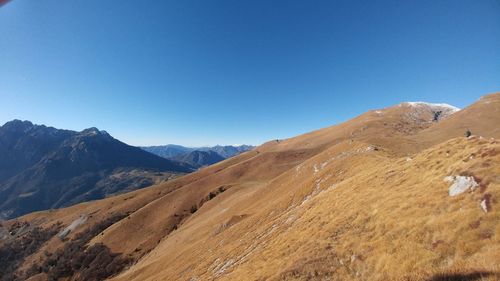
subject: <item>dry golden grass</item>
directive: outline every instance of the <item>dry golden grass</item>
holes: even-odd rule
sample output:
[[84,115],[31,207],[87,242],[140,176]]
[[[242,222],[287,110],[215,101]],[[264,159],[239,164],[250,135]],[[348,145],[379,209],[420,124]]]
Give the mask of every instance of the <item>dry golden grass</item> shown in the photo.
[[[47,225],[60,220],[66,225],[83,213],[92,215],[87,225],[116,213],[130,213],[130,217],[115,224],[93,239],[91,243],[102,242],[114,251],[142,259],[114,279],[119,280],[444,280],[498,280],[500,257],[500,145],[489,137],[500,138],[500,94],[494,94],[438,123],[430,122],[432,114],[425,112],[417,123],[407,116],[410,108],[403,106],[390,107],[377,112],[369,112],[345,123],[286,140],[269,142],[247,153],[161,185],[99,201],[82,204],[62,210],[36,213],[20,218],[36,224]],[[481,185],[477,190],[452,197],[448,195],[449,184],[442,179],[451,175],[473,176]],[[54,238],[43,248],[52,251],[61,246],[61,242]],[[480,208],[480,200],[489,197],[490,209],[487,214]],[[485,137],[462,138],[465,128]],[[207,196],[222,186],[226,191],[207,201]],[[191,215],[193,204],[198,210]]]
[[[259,187],[233,206],[222,200],[193,217],[181,228],[164,241],[149,255],[118,279],[125,280],[188,280],[193,277],[203,280],[219,279],[225,280],[426,280],[438,274],[484,272],[484,280],[495,280],[498,275],[487,275],[488,272],[498,272],[499,234],[500,213],[494,206],[489,213],[483,213],[478,200],[486,193],[499,199],[498,165],[483,167],[482,163],[500,163],[498,154],[500,147],[494,140],[458,138],[421,152],[408,161],[404,158],[390,158],[382,150],[365,152],[367,145],[352,142],[350,151],[341,144],[326,151],[280,176],[268,184]],[[452,197],[448,195],[448,184],[442,180],[446,176],[465,172],[479,178],[489,178],[489,182],[483,190]],[[244,219],[214,236],[212,231],[232,214],[251,214]],[[338,155],[337,151],[351,152],[339,161],[333,160],[315,174],[314,167]],[[315,184],[323,178],[317,191]],[[470,155],[483,155],[469,160]]]

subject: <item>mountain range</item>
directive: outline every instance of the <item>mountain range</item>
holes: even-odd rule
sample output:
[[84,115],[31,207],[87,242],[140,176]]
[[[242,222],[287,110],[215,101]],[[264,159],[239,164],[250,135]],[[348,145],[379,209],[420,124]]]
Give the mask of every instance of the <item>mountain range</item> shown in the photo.
[[168,159],[182,162],[196,168],[200,168],[206,166],[214,164],[223,160],[237,155],[250,150],[254,148],[254,146],[248,145],[238,145],[234,146],[230,145],[223,146],[219,145],[210,147],[188,147],[172,144],[160,146],[146,146],[141,148],[149,152]]
[[111,195],[144,187],[193,170],[190,165],[162,158],[116,140],[106,132],[91,128],[78,132],[67,130],[61,130],[41,125],[35,125],[28,121],[13,120],[0,127],[0,219],[10,218],[35,211],[63,207],[86,201],[104,198]]
[[485,96],[462,110],[444,103],[406,102],[384,108],[371,110],[348,121],[284,140],[272,140],[247,152],[180,177],[132,192],[56,210],[32,213],[0,223],[0,280],[310,280],[500,280],[500,209],[498,205],[500,194],[500,93]]

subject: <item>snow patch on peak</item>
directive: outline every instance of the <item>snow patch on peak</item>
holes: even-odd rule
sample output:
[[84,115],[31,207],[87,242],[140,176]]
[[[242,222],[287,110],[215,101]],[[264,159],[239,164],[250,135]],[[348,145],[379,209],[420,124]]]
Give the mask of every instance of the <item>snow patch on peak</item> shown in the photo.
[[88,136],[96,136],[98,135],[109,136],[109,135],[106,131],[97,129],[98,128],[92,127],[84,130],[79,134],[83,135]]
[[413,107],[419,107],[423,106],[428,107],[432,109],[446,109],[454,113],[460,110],[460,108],[444,103],[431,103],[419,101],[415,102],[404,102],[403,104]]

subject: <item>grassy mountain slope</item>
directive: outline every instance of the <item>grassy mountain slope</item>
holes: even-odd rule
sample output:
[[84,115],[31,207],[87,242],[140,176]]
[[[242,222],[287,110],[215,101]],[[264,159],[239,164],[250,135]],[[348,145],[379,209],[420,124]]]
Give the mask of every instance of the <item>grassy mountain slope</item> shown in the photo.
[[[87,253],[94,247],[104,247],[111,253],[120,254],[122,264],[134,264],[116,276],[116,280],[397,280],[424,280],[482,274],[487,281],[498,279],[500,214],[496,206],[500,193],[498,127],[500,94],[493,94],[456,113],[446,113],[435,122],[436,108],[410,106],[406,104],[368,112],[344,123],[285,140],[269,142],[253,150],[160,185],[106,199],[51,212],[37,212],[3,224],[3,229],[14,233],[1,240],[4,244],[19,240],[36,226],[47,229],[59,223],[61,229],[85,217],[85,222],[75,227],[64,240],[53,236],[18,264],[18,274],[45,259],[44,252],[55,252],[83,232],[105,220],[117,217],[108,227],[86,241]],[[452,197],[448,193],[450,183],[443,180],[449,176],[472,176],[478,184],[477,189]],[[36,268],[40,273],[32,277],[43,280],[55,272],[52,268]],[[463,138],[466,127],[481,137]],[[81,271],[77,268],[71,275],[78,281]],[[487,206],[485,212],[480,204],[484,201]],[[119,267],[108,276],[122,271]]]

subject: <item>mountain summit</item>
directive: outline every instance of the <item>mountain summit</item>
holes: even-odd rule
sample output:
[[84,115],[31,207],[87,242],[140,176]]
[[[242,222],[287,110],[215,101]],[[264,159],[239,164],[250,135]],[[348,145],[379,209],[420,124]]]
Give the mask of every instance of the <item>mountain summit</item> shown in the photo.
[[[35,125],[28,121],[13,120],[0,128],[0,218],[8,218],[39,210],[58,208],[85,201],[103,198],[112,194],[139,188],[155,183],[159,177],[153,173],[164,173],[167,178],[175,173],[185,173],[193,170],[190,166],[162,158],[146,152],[138,148],[127,145],[111,137],[107,132],[92,128],[77,132],[66,130],[60,130],[50,127]],[[116,178],[118,174],[122,176],[120,180]]]

